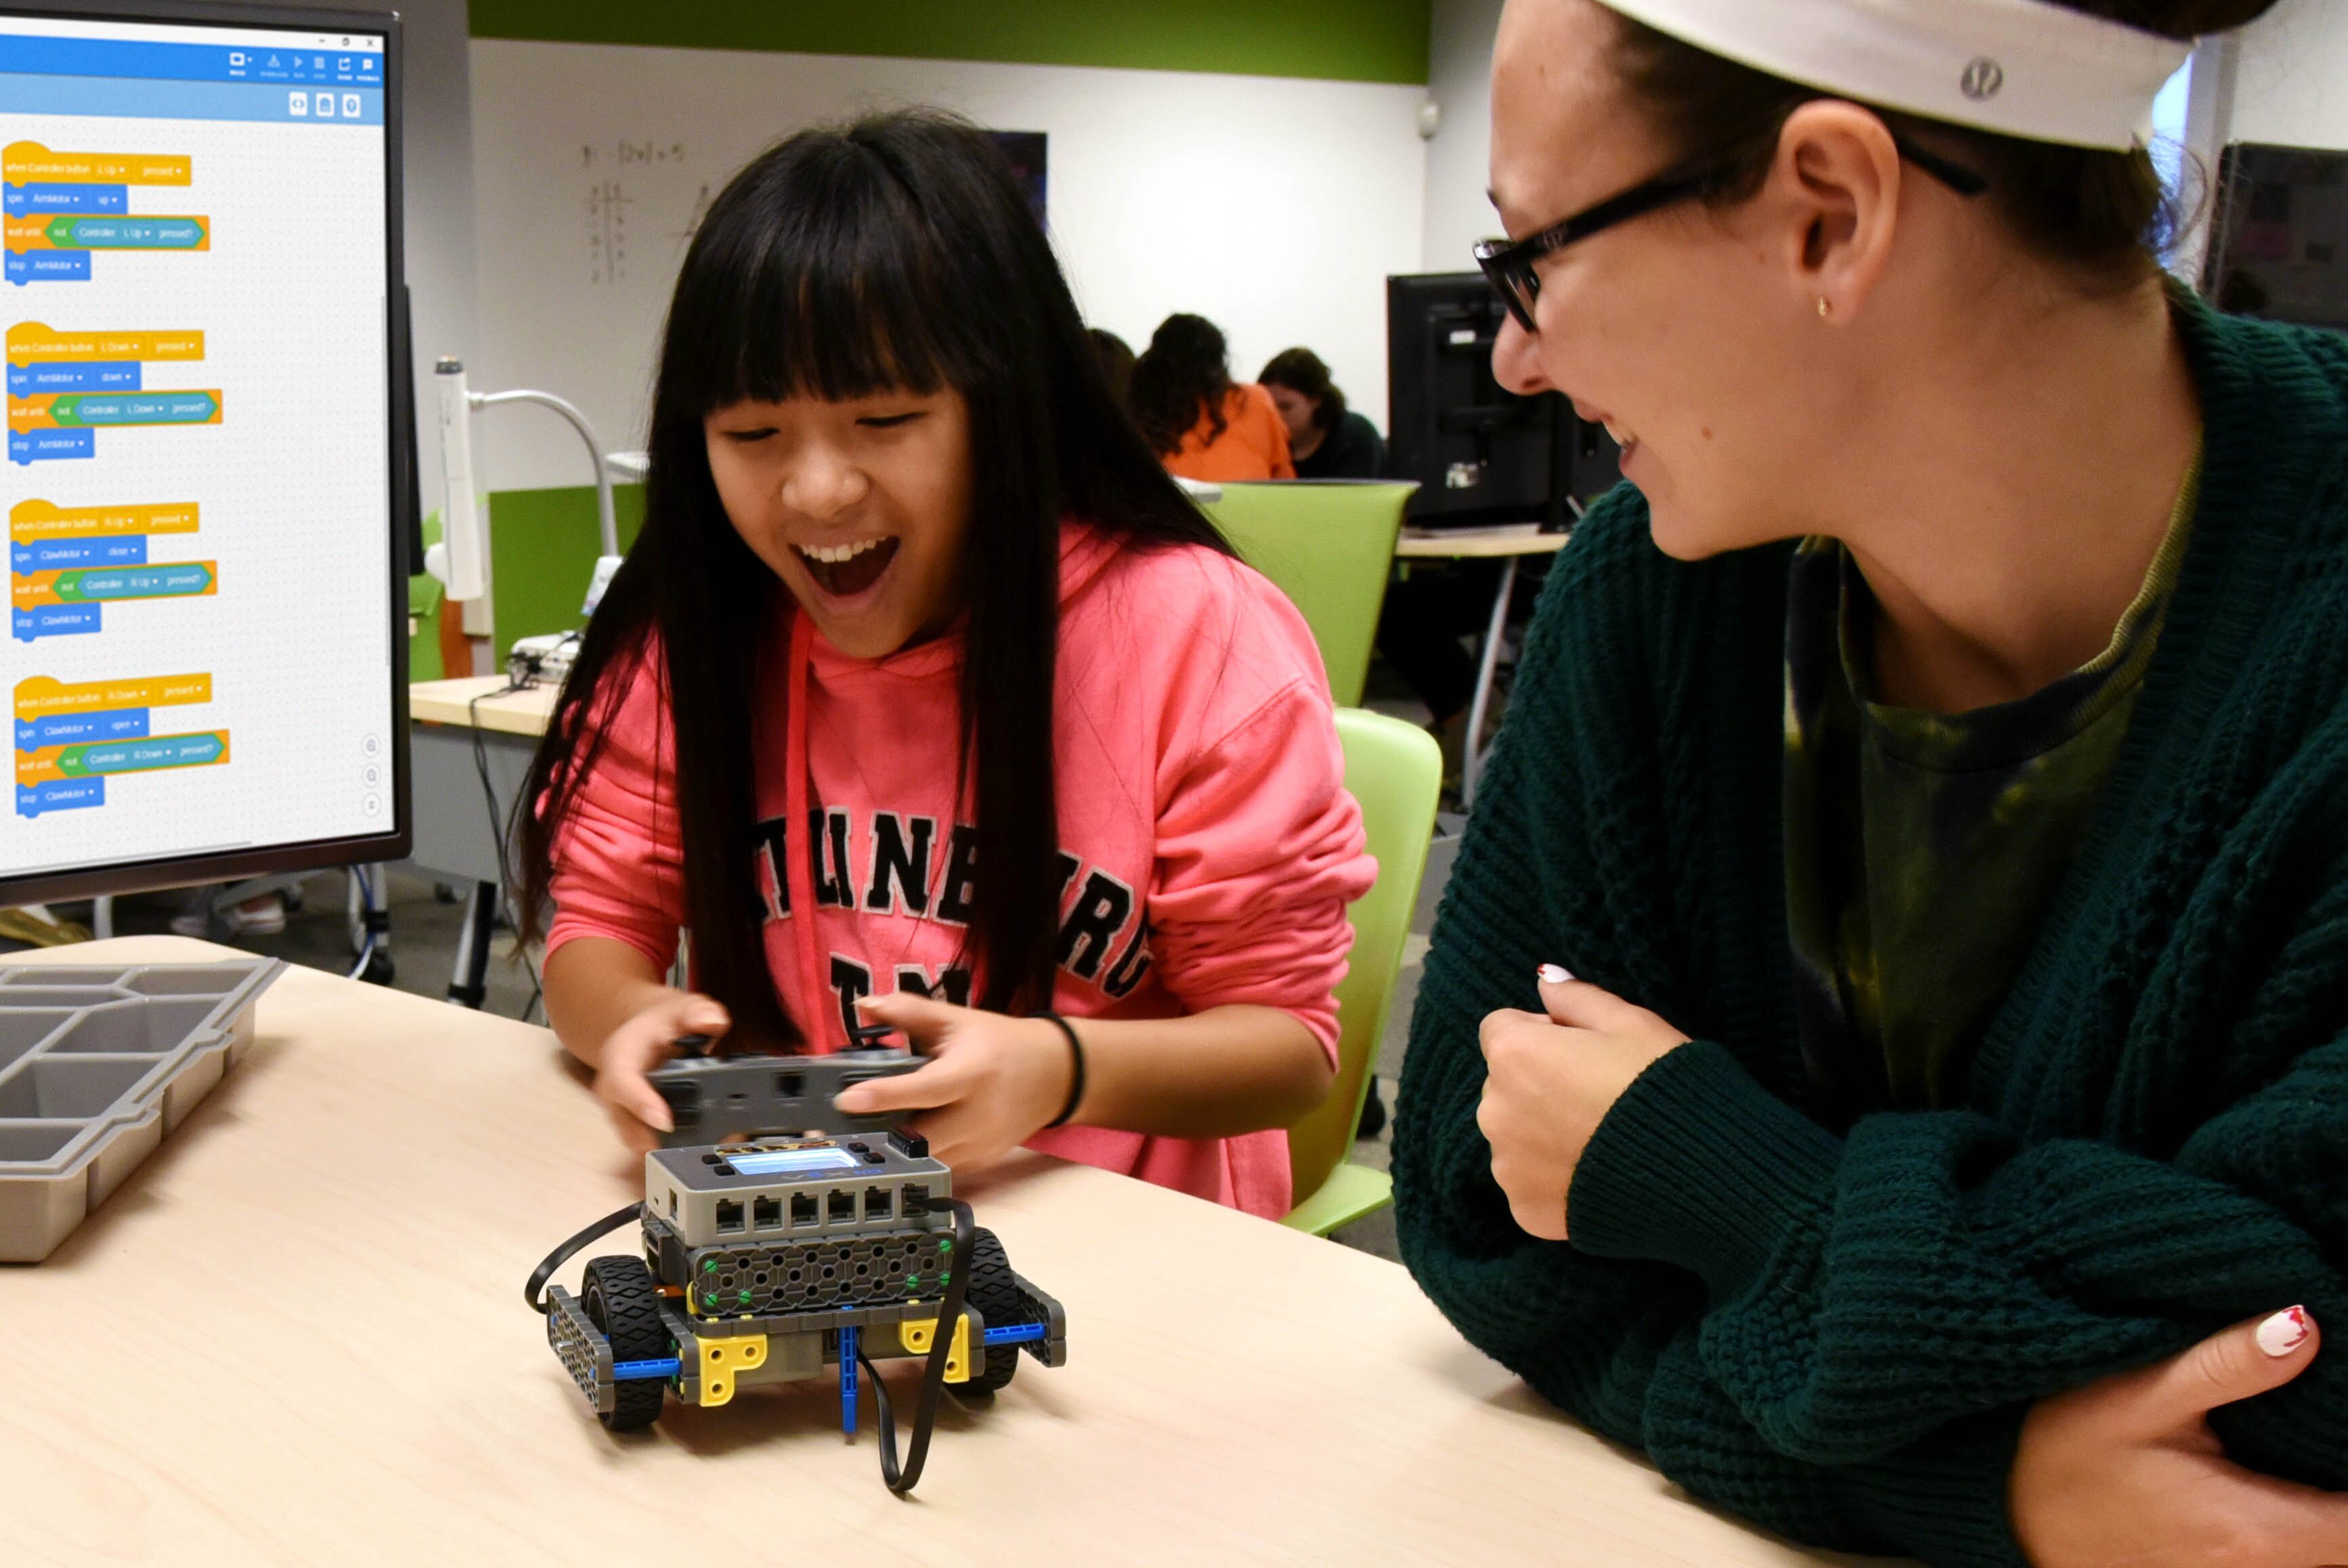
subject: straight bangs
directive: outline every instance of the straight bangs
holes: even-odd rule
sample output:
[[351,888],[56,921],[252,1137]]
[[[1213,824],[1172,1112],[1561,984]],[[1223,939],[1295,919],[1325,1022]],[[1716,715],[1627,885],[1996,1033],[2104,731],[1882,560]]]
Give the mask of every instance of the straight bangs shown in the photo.
[[755,163],[711,209],[685,269],[707,283],[678,299],[691,315],[674,322],[668,338],[679,390],[692,389],[694,407],[677,409],[697,420],[738,402],[808,397],[836,402],[897,392],[928,395],[950,387],[967,395],[983,380],[984,352],[951,303],[970,298],[969,280],[956,276],[931,220],[879,154],[845,138],[801,144],[801,157]]

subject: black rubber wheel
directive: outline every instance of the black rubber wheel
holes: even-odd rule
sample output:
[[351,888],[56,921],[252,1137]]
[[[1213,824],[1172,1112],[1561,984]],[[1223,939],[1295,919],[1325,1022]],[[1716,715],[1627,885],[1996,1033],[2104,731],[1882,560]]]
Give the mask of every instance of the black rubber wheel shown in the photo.
[[[989,1327],[1011,1326],[1033,1320],[1013,1274],[1003,1244],[990,1230],[974,1229],[971,1257],[965,1261],[969,1272],[964,1304],[979,1312]],[[967,1383],[951,1387],[964,1394],[990,1394],[1007,1385],[1015,1374],[1020,1356],[1019,1346],[1008,1345],[983,1348],[981,1364]]]
[[379,951],[371,954],[360,978],[366,983],[384,986],[391,986],[396,977],[395,961],[390,954]]
[[[583,1274],[582,1295],[583,1307],[592,1323],[609,1338],[614,1363],[666,1357],[673,1353],[673,1344],[659,1314],[660,1298],[650,1270],[639,1256],[608,1255],[590,1260]],[[613,1412],[598,1416],[613,1431],[637,1430],[651,1425],[662,1412],[666,1386],[659,1379],[632,1379],[617,1383],[617,1402]]]

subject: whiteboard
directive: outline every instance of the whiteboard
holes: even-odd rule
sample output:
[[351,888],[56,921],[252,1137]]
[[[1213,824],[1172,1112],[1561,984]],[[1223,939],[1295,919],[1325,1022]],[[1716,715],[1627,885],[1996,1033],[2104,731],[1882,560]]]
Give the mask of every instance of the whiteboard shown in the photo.
[[[710,201],[741,163],[794,129],[875,109],[934,103],[995,129],[1044,131],[1050,137],[1050,227],[1083,311],[1139,348],[1165,314],[1189,309],[1219,322],[1231,340],[1234,375],[1249,379],[1275,351],[1302,343],[1323,356],[1355,407],[1385,422],[1385,276],[1420,270],[1426,152],[1416,123],[1421,87],[1094,68],[675,49],[482,39],[470,46],[480,315],[471,385],[485,391],[525,385],[560,393],[582,406],[610,450],[641,447],[662,317],[685,247]],[[583,484],[590,478],[575,436],[530,412],[496,410],[476,426],[477,463],[489,489]]]

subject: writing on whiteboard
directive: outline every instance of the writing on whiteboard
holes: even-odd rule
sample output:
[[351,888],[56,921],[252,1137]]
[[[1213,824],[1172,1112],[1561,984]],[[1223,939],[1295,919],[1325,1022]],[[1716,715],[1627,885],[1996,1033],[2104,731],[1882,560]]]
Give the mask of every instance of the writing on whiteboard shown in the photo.
[[[686,146],[680,141],[623,138],[602,143],[581,143],[582,166],[591,176],[582,207],[588,281],[592,285],[611,286],[626,281],[629,263],[629,212],[637,199],[619,175],[619,170],[682,162],[686,156]],[[685,237],[688,238],[707,201],[705,189],[702,206],[697,208]]]

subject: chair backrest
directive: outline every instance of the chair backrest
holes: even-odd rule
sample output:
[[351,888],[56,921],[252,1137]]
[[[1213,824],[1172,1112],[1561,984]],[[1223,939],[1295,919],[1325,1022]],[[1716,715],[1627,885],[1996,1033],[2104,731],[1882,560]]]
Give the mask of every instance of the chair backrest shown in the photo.
[[[595,488],[591,486],[494,491],[487,495],[490,554],[490,594],[494,607],[494,659],[499,671],[513,642],[522,637],[582,629],[586,622],[581,610],[601,547]],[[614,484],[613,498],[620,541],[624,552],[642,525],[644,488],[641,484]]]
[[1296,482],[1227,483],[1205,510],[1247,562],[1282,589],[1303,614],[1320,648],[1335,704],[1351,707],[1360,701],[1404,509],[1416,486],[1405,482]]
[[1440,749],[1427,731],[1406,721],[1360,708],[1340,708],[1335,718],[1345,758],[1345,784],[1362,808],[1368,851],[1379,862],[1375,883],[1348,912],[1354,935],[1348,973],[1336,989],[1340,1033],[1338,1074],[1329,1096],[1315,1111],[1288,1130],[1294,1194],[1299,1201],[1316,1191],[1350,1150],[1375,1060],[1431,841],[1442,770]]

